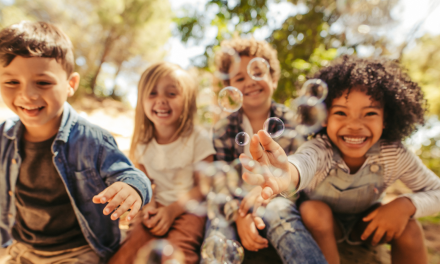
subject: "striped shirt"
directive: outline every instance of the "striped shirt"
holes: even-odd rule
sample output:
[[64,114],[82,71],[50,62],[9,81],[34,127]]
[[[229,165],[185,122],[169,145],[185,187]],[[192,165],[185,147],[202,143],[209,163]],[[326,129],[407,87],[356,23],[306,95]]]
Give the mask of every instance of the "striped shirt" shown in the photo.
[[[384,190],[398,179],[414,192],[413,193],[401,195],[410,199],[416,208],[415,218],[434,214],[440,212],[440,178],[427,168],[417,156],[400,142],[387,142],[381,139],[379,154],[367,156],[367,159],[360,169],[375,163],[381,165],[384,169]],[[300,185],[298,189],[308,193],[312,191],[328,176],[331,169],[336,166],[341,169],[346,173],[350,173],[350,170],[342,159],[338,162],[333,159],[333,149],[329,140],[326,135],[320,135],[300,146],[297,152],[293,155],[289,156],[289,161],[298,169],[300,176]]]

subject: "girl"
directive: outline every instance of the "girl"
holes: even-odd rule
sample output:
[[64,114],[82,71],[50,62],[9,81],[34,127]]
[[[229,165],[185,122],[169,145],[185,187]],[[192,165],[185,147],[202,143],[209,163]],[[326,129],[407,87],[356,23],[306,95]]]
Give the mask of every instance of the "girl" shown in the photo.
[[185,212],[185,205],[188,200],[202,200],[193,171],[193,164],[200,161],[212,161],[215,152],[210,138],[194,125],[194,118],[196,111],[196,96],[197,88],[189,74],[176,65],[168,63],[158,63],[149,67],[143,74],[138,86],[138,99],[135,115],[135,124],[130,153],[130,157],[136,166],[148,176],[152,182],[155,189],[153,199],[143,209],[141,214],[131,224],[129,235],[110,263],[133,263],[138,249],[148,242],[158,237],[165,238],[184,253],[185,263],[199,263],[199,248],[203,240],[205,219]]
[[[440,179],[423,164],[419,158],[405,147],[401,141],[415,130],[415,125],[424,123],[426,104],[420,87],[409,78],[396,63],[381,59],[377,60],[344,56],[328,67],[321,70],[315,77],[323,80],[328,84],[329,92],[325,102],[328,110],[328,118],[323,130],[313,139],[302,145],[294,155],[289,156],[288,161],[278,156],[286,157],[280,147],[262,131],[251,139],[251,154],[258,161],[258,165],[273,165],[290,173],[279,177],[274,177],[268,173],[258,176],[258,183],[263,187],[262,196],[266,199],[273,194],[286,190],[292,184],[303,191],[301,200],[300,211],[304,223],[315,239],[329,263],[340,263],[337,243],[344,241],[350,244],[367,244],[391,243],[392,263],[427,263],[427,257],[422,230],[415,218],[440,212]],[[406,184],[414,193],[401,196],[389,203],[382,205],[380,201],[385,189],[398,179]],[[244,174],[243,179],[249,179],[249,175]]]

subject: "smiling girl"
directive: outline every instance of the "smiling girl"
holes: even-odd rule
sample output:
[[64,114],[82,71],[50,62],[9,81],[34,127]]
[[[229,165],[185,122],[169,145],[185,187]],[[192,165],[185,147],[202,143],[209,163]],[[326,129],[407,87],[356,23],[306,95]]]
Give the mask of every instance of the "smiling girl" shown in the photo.
[[182,263],[199,263],[199,251],[204,232],[205,218],[190,214],[185,212],[185,203],[190,200],[198,200],[202,199],[193,170],[193,164],[200,161],[212,161],[215,151],[213,147],[211,138],[200,129],[194,125],[194,116],[196,112],[196,100],[197,88],[190,75],[175,64],[167,63],[158,63],[149,67],[143,74],[138,86],[138,100],[136,108],[135,125],[130,152],[130,157],[135,165],[149,177],[153,184],[154,195],[150,203],[143,207],[142,213],[131,224],[129,235],[119,250],[109,263],[132,263],[136,256],[136,252],[146,243],[159,237],[165,238],[184,253],[184,260],[178,260]]
[[[353,56],[344,56],[316,74],[315,78],[321,79],[328,84],[329,92],[325,102],[328,112],[328,118],[323,130],[312,139],[301,146],[295,154],[288,157],[288,162],[279,162],[276,156],[285,154],[279,146],[261,131],[251,141],[251,153],[259,165],[271,164],[290,173],[282,177],[275,177],[267,175],[259,180],[263,198],[285,190],[292,184],[302,191],[301,198],[300,211],[304,224],[315,239],[330,264],[340,262],[337,244],[344,241],[352,245],[368,244],[391,243],[392,263],[427,263],[427,257],[422,230],[415,218],[440,212],[440,179],[422,163],[420,159],[402,144],[402,140],[415,131],[416,125],[424,123],[424,114],[426,110],[426,102],[419,86],[410,79],[397,63],[383,59],[360,59]],[[381,204],[381,200],[387,187],[399,179],[415,193],[402,195],[387,204]],[[246,173],[242,178],[247,179]]]

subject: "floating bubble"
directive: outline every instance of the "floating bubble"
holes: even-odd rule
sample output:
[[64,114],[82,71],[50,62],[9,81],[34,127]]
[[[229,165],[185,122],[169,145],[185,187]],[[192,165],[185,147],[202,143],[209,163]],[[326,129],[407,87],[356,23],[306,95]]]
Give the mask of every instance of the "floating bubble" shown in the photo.
[[219,106],[225,111],[228,112],[234,112],[238,111],[241,107],[243,102],[243,94],[237,88],[230,86],[224,88],[219,92],[218,99]]
[[184,264],[184,256],[182,252],[165,239],[155,239],[150,242],[138,250],[136,260],[135,258],[134,264]]
[[391,15],[391,11],[395,6],[398,0],[337,0],[336,3],[337,10],[340,12],[342,21],[347,27],[352,27],[356,28],[360,25],[373,26],[384,26],[394,21],[393,17]]
[[318,99],[315,97],[301,96],[293,101],[292,107],[292,113],[288,113],[287,118],[291,118],[291,122],[296,125],[295,131],[300,134],[305,135],[316,132],[322,128],[322,124],[325,120],[327,115],[325,105],[322,103],[317,103]]
[[283,134],[285,126],[282,120],[276,117],[269,117],[265,122],[263,126],[264,131],[265,131],[273,138],[277,138],[281,136]]
[[236,144],[240,146],[244,146],[248,144],[250,140],[250,136],[245,132],[240,132],[236,135],[235,140]]
[[216,234],[219,232],[212,232],[208,238],[203,242],[201,249],[201,256],[202,260],[207,261],[209,261],[207,263],[217,262],[218,263],[223,263],[223,258],[226,252],[226,240],[223,235]]
[[225,256],[224,257],[223,262],[229,264],[239,264],[243,262],[244,258],[244,250],[240,243],[238,241],[227,239],[226,242]]
[[301,96],[305,96],[309,97],[310,102],[308,104],[313,105],[317,103],[323,102],[327,96],[328,92],[328,88],[327,84],[323,81],[319,79],[310,79],[305,82],[302,87],[300,94]]
[[257,58],[253,58],[248,64],[247,67],[247,71],[250,77],[255,80],[263,80],[268,73],[269,73],[270,67],[269,63],[264,59],[259,57],[255,57]]
[[218,79],[223,80],[228,80],[232,78],[236,75],[239,70],[240,66],[240,62],[241,60],[239,55],[234,49],[226,47],[222,47],[220,51],[216,53],[215,58],[217,71],[214,74]]

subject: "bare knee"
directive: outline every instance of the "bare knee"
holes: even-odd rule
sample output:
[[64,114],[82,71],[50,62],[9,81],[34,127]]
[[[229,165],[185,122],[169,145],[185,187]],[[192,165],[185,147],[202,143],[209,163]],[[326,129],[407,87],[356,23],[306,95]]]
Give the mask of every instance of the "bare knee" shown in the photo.
[[302,203],[299,208],[302,220],[307,228],[311,231],[313,230],[319,232],[333,232],[333,214],[329,206],[323,202],[310,200]]
[[424,247],[424,240],[423,231],[419,223],[415,220],[409,220],[403,232],[400,237],[396,238],[392,241],[393,246],[397,246],[400,248],[405,248],[412,249],[420,247]]

